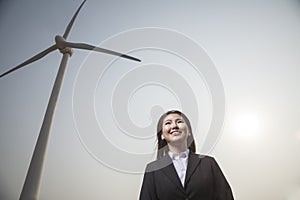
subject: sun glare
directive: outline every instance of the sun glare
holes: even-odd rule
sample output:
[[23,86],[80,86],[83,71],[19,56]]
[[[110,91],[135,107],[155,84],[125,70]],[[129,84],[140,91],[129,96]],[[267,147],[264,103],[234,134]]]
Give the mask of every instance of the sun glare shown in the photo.
[[246,114],[236,117],[236,118],[234,123],[235,133],[243,137],[251,137],[255,135],[259,132],[261,128],[260,126],[260,122],[259,118],[255,115],[251,114]]

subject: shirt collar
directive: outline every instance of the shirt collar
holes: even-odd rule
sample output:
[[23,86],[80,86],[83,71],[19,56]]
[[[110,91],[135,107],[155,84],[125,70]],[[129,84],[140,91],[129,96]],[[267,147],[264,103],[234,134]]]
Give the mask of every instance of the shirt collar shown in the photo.
[[168,152],[169,155],[172,160],[174,160],[180,158],[187,158],[189,154],[189,149],[185,150],[185,151],[180,153],[180,154],[175,153],[171,151]]

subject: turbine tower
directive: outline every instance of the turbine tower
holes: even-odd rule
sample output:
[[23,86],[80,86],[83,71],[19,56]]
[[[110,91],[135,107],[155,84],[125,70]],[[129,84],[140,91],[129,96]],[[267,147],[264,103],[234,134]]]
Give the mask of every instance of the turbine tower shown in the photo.
[[55,44],[45,50],[22,63],[15,67],[0,75],[0,78],[41,58],[45,56],[49,53],[57,49],[63,54],[63,56],[60,65],[52,91],[44,118],[36,144],[29,167],[27,173],[25,181],[20,195],[20,199],[37,199],[43,167],[46,152],[53,119],[58,98],[61,86],[68,61],[73,52],[72,48],[95,51],[122,57],[128,59],[140,62],[141,60],[131,56],[110,50],[101,48],[91,45],[83,43],[72,43],[66,41],[74,22],[79,12],[86,1],[84,0],[75,13],[68,25],[62,37],[59,35],[55,36]]

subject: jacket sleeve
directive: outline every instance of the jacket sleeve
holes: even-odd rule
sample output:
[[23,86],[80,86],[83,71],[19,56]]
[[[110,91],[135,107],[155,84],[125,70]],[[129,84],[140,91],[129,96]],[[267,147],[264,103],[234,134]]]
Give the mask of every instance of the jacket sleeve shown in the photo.
[[140,200],[158,200],[156,192],[156,190],[154,178],[154,171],[150,170],[150,168],[149,164],[148,164],[145,171],[143,181],[141,190],[140,195]]
[[147,166],[146,171],[145,171],[142,185],[140,193],[140,195],[139,199],[142,200],[158,200],[156,192],[154,177],[154,173],[153,171],[149,171],[149,166]]
[[212,158],[211,163],[214,179],[214,184],[215,196],[216,194],[215,199],[220,200],[232,200],[234,199],[231,188],[225,177],[216,161],[214,160],[216,159]]

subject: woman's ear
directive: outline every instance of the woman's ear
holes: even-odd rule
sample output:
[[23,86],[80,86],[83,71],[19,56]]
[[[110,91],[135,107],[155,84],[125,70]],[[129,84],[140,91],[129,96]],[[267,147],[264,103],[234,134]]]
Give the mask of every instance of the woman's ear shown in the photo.
[[163,135],[161,135],[161,139],[164,140],[165,139]]

